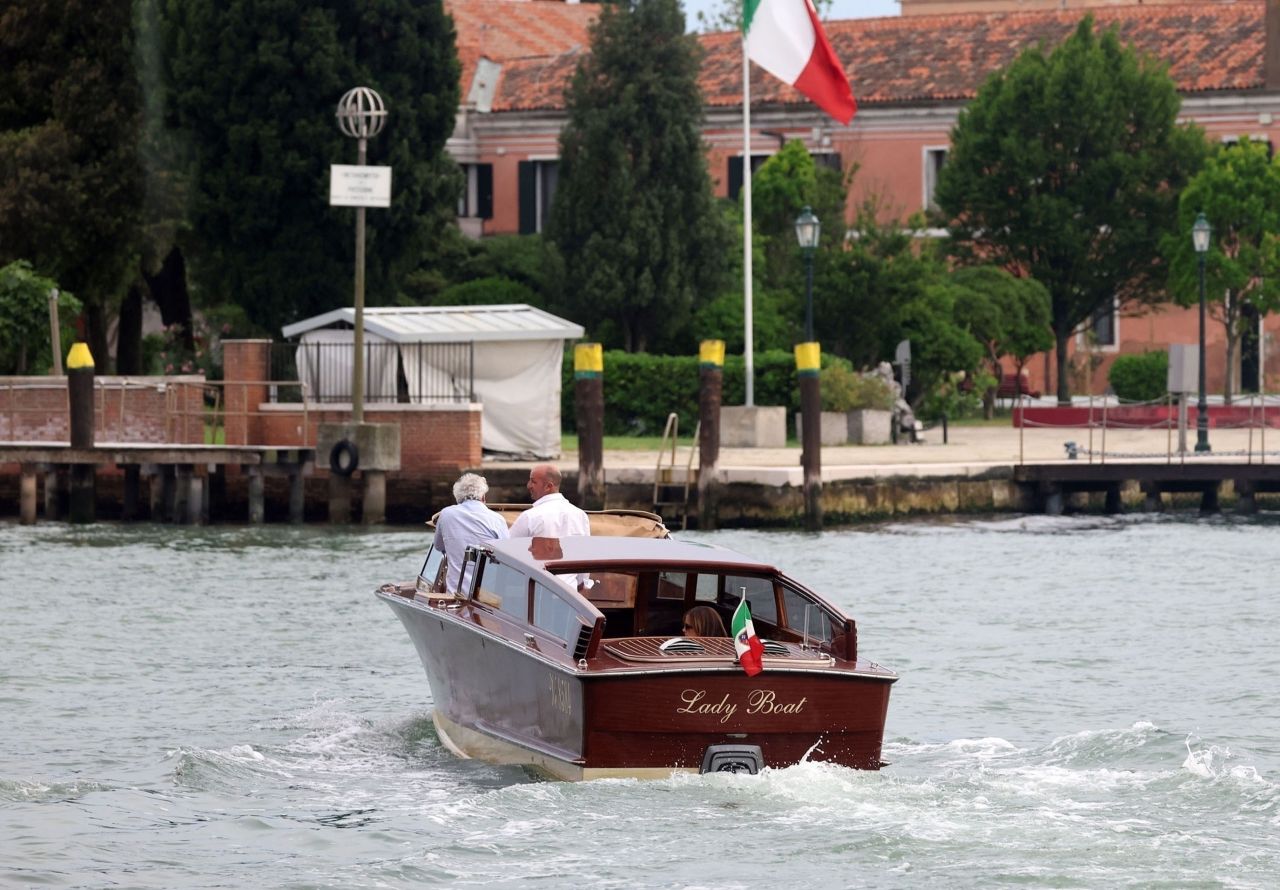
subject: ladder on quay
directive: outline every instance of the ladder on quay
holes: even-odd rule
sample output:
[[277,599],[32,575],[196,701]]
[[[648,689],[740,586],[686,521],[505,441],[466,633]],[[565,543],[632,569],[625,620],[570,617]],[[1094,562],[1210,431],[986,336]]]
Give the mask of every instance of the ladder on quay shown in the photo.
[[678,442],[679,418],[677,412],[670,412],[667,418],[658,454],[653,493],[653,511],[665,520],[679,518],[681,531],[687,529],[691,489],[696,483],[698,469],[693,466],[697,457],[700,431],[700,420],[695,426],[693,441],[683,468],[678,467]]

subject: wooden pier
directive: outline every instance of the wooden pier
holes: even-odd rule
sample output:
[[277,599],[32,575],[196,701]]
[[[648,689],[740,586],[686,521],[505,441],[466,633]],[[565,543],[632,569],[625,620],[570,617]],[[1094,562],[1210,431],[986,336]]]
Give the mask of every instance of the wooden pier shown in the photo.
[[[105,443],[86,448],[74,448],[66,443],[31,442],[27,443],[0,443],[0,463],[20,464],[20,521],[26,525],[36,522],[38,482],[43,476],[46,519],[67,517],[71,488],[87,476],[92,487],[92,473],[98,467],[119,467],[124,477],[123,520],[138,519],[145,485],[152,519],[199,524],[208,520],[210,478],[228,465],[242,468],[249,478],[248,519],[252,524],[265,521],[264,485],[267,475],[289,478],[289,521],[303,521],[304,479],[313,472],[315,453],[311,448],[267,448],[259,446],[228,446],[132,443]],[[82,522],[93,517],[78,516]]]
[[1135,482],[1144,496],[1144,508],[1150,512],[1163,509],[1163,495],[1170,493],[1199,493],[1201,513],[1218,512],[1219,496],[1225,482],[1230,483],[1237,498],[1237,511],[1244,513],[1256,512],[1256,494],[1280,492],[1280,464],[1251,463],[1198,458],[1184,461],[1139,463],[1124,461],[1093,463],[1071,461],[1014,466],[1014,480],[1023,490],[1026,501],[1035,511],[1056,514],[1064,512],[1070,495],[1079,492],[1103,492],[1106,513],[1120,512],[1122,488]]

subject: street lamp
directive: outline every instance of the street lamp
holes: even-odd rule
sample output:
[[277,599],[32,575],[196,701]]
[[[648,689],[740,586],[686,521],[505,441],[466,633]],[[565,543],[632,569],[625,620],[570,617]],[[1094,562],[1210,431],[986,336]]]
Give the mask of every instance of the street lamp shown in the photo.
[[1211,451],[1208,439],[1208,417],[1206,397],[1206,356],[1205,333],[1206,307],[1205,276],[1205,262],[1210,242],[1211,227],[1202,211],[1197,217],[1192,227],[1193,246],[1197,255],[1199,278],[1199,371],[1197,417],[1197,438],[1195,452],[1207,452]]
[[805,206],[795,222],[795,229],[798,242],[805,255],[806,263],[806,312],[805,331],[806,343],[814,340],[813,329],[812,294],[813,272],[813,254],[818,244],[820,233],[820,221],[809,206]]

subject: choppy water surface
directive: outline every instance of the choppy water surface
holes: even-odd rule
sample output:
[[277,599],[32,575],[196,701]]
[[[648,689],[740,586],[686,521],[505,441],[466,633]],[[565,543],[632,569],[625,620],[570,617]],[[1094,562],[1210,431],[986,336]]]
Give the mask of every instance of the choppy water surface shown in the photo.
[[442,750],[430,723],[431,696],[412,646],[396,618],[370,594],[375,582],[411,577],[425,543],[421,532],[340,533],[318,530],[0,526],[0,883],[65,887],[356,887],[485,886],[733,888],[812,885],[845,887],[1138,886],[1275,887],[1280,873],[1280,600],[1276,575],[1279,520],[1030,517],[803,533],[727,532],[689,535],[768,557],[856,614],[862,652],[901,673],[890,704],[886,770],[874,775],[813,763],[752,777],[716,776],[571,784],[536,781],[521,770],[459,760]]

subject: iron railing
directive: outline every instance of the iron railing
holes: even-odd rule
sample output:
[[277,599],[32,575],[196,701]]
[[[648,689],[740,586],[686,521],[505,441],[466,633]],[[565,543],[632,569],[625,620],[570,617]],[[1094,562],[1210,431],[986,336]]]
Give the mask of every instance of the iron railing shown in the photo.
[[[364,402],[369,403],[399,403],[474,402],[474,349],[472,343],[410,343],[365,342],[364,347]],[[274,380],[297,380],[311,401],[322,403],[351,403],[351,371],[353,350],[350,342],[309,342],[272,344],[270,377]],[[272,390],[272,401],[291,401],[290,396],[297,398],[299,389],[288,392]]]

